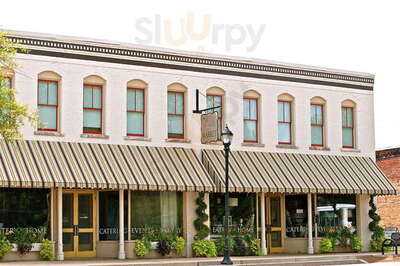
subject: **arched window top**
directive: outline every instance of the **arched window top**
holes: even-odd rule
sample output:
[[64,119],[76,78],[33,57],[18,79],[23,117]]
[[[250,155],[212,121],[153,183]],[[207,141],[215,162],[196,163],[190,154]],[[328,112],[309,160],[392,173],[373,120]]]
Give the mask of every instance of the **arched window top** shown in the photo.
[[322,105],[326,104],[326,100],[323,98],[319,96],[314,96],[316,97],[311,98],[311,104],[317,104]]
[[91,75],[86,77],[85,77],[83,81],[84,81],[85,84],[98,85],[102,86],[105,85],[106,81],[101,77],[97,75]]
[[53,71],[44,71],[38,74],[38,79],[42,80],[59,81],[61,80],[61,76],[57,73]]
[[294,97],[291,95],[287,93],[283,93],[279,95],[278,98],[279,101],[285,101],[292,102],[294,101]]
[[134,80],[130,80],[127,84],[128,89],[129,88],[145,89],[149,86],[148,85],[145,81],[137,79],[132,79]]
[[173,83],[169,85],[168,85],[167,89],[169,90],[167,91],[181,92],[185,92],[187,91],[187,87],[180,83],[174,82],[176,83]]
[[356,106],[356,104],[353,100],[347,99],[343,101],[342,102],[342,107],[348,107],[355,108]]
[[244,92],[243,96],[246,98],[260,98],[261,95],[256,91],[254,90],[249,90],[245,92]]
[[225,92],[222,88],[215,86],[208,88],[206,92],[207,95],[215,95],[222,96],[226,93]]

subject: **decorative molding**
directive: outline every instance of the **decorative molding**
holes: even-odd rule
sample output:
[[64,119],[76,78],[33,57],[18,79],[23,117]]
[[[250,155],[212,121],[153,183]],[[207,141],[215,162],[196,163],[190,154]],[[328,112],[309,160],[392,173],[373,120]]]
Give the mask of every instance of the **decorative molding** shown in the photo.
[[79,136],[82,138],[88,138],[103,139],[109,139],[109,136],[108,135],[100,134],[94,134],[84,133]]
[[243,142],[242,141],[241,146],[246,147],[253,147],[264,148],[265,146],[265,144],[259,143]]
[[278,144],[277,143],[276,148],[285,149],[297,149],[299,148],[295,145],[291,144]]
[[69,58],[96,61],[116,63],[157,67],[172,69],[185,70],[198,72],[231,75],[258,78],[297,82],[333,86],[366,90],[373,90],[374,78],[360,75],[360,76],[348,74],[333,73],[329,73],[329,70],[311,70],[302,68],[298,66],[290,66],[269,64],[265,63],[249,62],[238,60],[219,58],[211,56],[205,57],[160,51],[152,51],[142,50],[138,48],[119,48],[104,44],[98,43],[89,44],[70,40],[66,41],[34,38],[18,36],[14,36],[9,33],[8,38],[15,42],[27,47],[30,54]]
[[56,131],[42,131],[36,130],[38,131],[34,131],[34,135],[45,136],[64,137],[64,134],[60,132]]

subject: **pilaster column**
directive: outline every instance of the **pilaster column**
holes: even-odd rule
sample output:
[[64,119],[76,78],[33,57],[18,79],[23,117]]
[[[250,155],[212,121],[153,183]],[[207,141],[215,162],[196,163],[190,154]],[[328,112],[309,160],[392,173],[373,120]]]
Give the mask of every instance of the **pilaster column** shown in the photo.
[[312,235],[313,233],[312,222],[313,224],[312,213],[312,206],[313,204],[312,199],[312,195],[313,194],[309,193],[307,195],[307,199],[308,217],[308,254],[314,254],[313,239]]
[[261,254],[263,255],[267,255],[266,240],[266,230],[265,223],[266,225],[265,216],[265,194],[266,193],[262,192],[260,194],[260,205],[261,231]]
[[121,189],[119,191],[119,246],[118,259],[125,259],[126,255],[125,257],[124,237],[124,191],[125,190]]
[[63,240],[62,223],[62,219],[63,215],[62,210],[63,206],[62,205],[62,189],[63,188],[59,187],[57,189],[57,260],[61,260],[60,261],[64,260],[63,245]]

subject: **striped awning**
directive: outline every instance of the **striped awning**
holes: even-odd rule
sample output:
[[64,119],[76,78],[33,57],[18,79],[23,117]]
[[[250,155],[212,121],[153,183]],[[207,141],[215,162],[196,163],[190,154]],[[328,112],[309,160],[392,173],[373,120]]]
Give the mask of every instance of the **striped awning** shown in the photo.
[[12,142],[0,141],[0,187],[54,187],[77,188],[96,188],[113,189],[120,188],[138,190],[185,191],[214,191],[214,186],[212,180],[192,149],[163,147],[100,144],[69,142],[43,141],[30,141],[21,140]]
[[[355,194],[396,194],[396,189],[388,179],[380,170],[372,159],[368,157],[348,156],[321,155],[286,153],[251,152],[249,151],[233,151],[230,153],[229,166],[229,175],[230,179],[229,190],[233,192],[260,192],[303,193],[332,193]],[[217,190],[222,190],[224,187],[225,167],[224,154],[222,150],[202,150],[202,160],[210,175],[216,184]]]

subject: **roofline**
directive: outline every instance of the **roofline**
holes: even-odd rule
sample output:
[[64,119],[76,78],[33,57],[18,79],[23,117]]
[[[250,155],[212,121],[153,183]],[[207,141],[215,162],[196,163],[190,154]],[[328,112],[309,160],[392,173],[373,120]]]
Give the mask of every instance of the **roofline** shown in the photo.
[[[347,84],[354,84],[348,88],[358,88],[366,90],[373,90],[375,76],[374,74],[321,67],[297,64],[286,63],[261,59],[232,56],[220,55],[208,53],[184,51],[158,47],[132,44],[112,41],[50,34],[0,29],[5,32],[9,38],[16,42],[20,42],[30,50],[41,50],[43,56],[43,50],[54,52],[66,52],[75,54],[84,52],[85,55],[92,54],[101,55],[102,57],[119,56],[119,58],[128,56],[155,61],[161,61],[176,65],[188,64],[210,68],[215,67],[219,70],[224,69],[233,69],[240,72],[256,72],[267,73],[282,76],[287,76],[306,77],[307,79],[330,80],[340,81],[345,88]],[[73,48],[69,47],[73,44]]]

